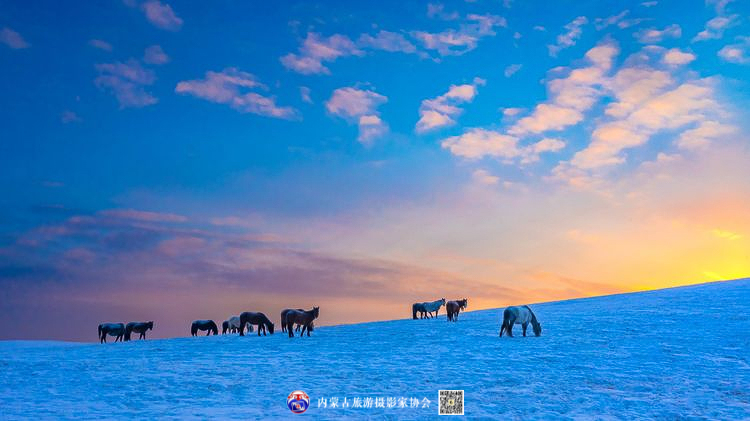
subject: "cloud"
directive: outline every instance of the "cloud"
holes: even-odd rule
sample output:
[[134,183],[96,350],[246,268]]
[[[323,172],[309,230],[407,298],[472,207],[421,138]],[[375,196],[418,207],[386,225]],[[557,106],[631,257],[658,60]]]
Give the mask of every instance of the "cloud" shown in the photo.
[[300,89],[300,96],[302,100],[302,101],[307,103],[312,104],[313,102],[310,95],[311,91],[309,87],[302,86],[298,89]]
[[428,3],[427,8],[427,16],[430,18],[435,18],[447,21],[456,20],[460,18],[460,14],[456,11],[450,13],[446,12],[443,4],[435,3]]
[[684,52],[677,48],[672,48],[665,53],[661,61],[665,64],[673,66],[678,66],[688,64],[696,59],[695,55],[691,53]]
[[714,229],[710,231],[712,232],[712,234],[719,238],[730,240],[734,240],[741,239],[743,236],[739,234],[729,231],[718,229]]
[[69,123],[80,122],[83,120],[74,112],[69,110],[66,110],[62,112],[61,117],[61,122],[65,124]]
[[133,107],[138,108],[154,104],[158,102],[157,98],[145,90],[145,87],[153,84],[156,78],[153,71],[143,68],[137,60],[131,59],[125,63],[119,62],[112,63],[96,64],[95,67],[99,75],[94,81],[95,85],[101,89],[111,91],[117,99],[121,108]]
[[472,177],[474,181],[480,184],[487,185],[496,185],[499,181],[499,177],[493,175],[486,170],[482,169],[477,169],[472,173]]
[[146,211],[131,209],[111,209],[109,210],[104,210],[99,212],[99,215],[110,218],[122,219],[139,221],[154,222],[185,222],[189,219],[182,215],[170,213],[165,213]]
[[425,49],[435,51],[441,56],[462,55],[476,48],[480,39],[484,37],[496,35],[495,29],[499,27],[507,27],[507,22],[504,17],[488,14],[483,15],[477,14],[470,14],[466,16],[467,23],[462,24],[458,30],[454,29],[450,29],[436,33],[421,31],[412,32],[412,36],[419,41]]
[[317,33],[309,32],[298,53],[291,53],[284,56],[281,59],[282,64],[289,69],[302,74],[330,74],[330,70],[322,63],[333,61],[340,57],[364,54],[355,44],[351,39],[343,35],[336,34],[326,38]]
[[142,4],[141,7],[147,19],[155,26],[162,29],[172,31],[178,31],[181,27],[183,23],[182,19],[178,17],[172,9],[170,5],[161,2],[157,0],[149,0]]
[[706,0],[706,4],[713,4],[715,8],[716,13],[719,14],[723,14],[725,11],[726,6],[730,3],[734,1],[735,0]]
[[225,104],[242,113],[251,113],[271,117],[286,119],[294,119],[298,117],[298,111],[291,107],[277,105],[274,97],[268,97],[248,90],[259,89],[267,89],[265,85],[261,84],[254,75],[240,70],[234,67],[229,67],[220,72],[206,71],[204,79],[181,81],[176,85],[175,92],[179,94],[190,95],[216,103]]
[[666,38],[680,38],[682,34],[682,31],[680,26],[676,24],[672,24],[661,30],[653,28],[644,29],[637,32],[634,35],[640,43],[650,44],[659,42]]
[[388,98],[371,90],[364,90],[353,87],[337,88],[332,94],[331,98],[325,104],[327,111],[333,115],[340,117],[351,123],[356,123],[359,128],[359,132],[358,141],[363,144],[368,145],[372,143],[374,139],[383,135],[388,131],[387,125],[380,119],[377,109],[379,106],[387,102]]
[[741,19],[737,14],[727,16],[718,16],[708,21],[705,26],[705,29],[696,35],[692,40],[694,42],[702,41],[712,39],[719,39],[723,37],[725,30],[739,24]]
[[655,6],[658,4],[658,1],[646,1],[639,4],[642,6],[648,8]]
[[0,42],[12,49],[22,49],[29,48],[31,45],[17,32],[7,27],[3,27],[0,31]]
[[510,77],[517,72],[522,68],[522,64],[511,64],[504,69],[504,75],[506,78]]
[[367,48],[392,52],[415,53],[417,50],[416,46],[405,38],[404,35],[398,33],[381,30],[374,37],[368,34],[362,34],[358,40],[357,44],[363,48]]
[[90,40],[89,40],[88,44],[93,47],[104,51],[111,52],[113,49],[112,45],[108,43],[105,41],[97,39],[92,39]]
[[468,159],[475,160],[487,157],[499,159],[507,164],[517,159],[522,165],[539,161],[539,154],[547,152],[555,152],[561,150],[566,143],[558,139],[546,138],[522,148],[518,143],[519,138],[496,131],[477,128],[472,128],[460,135],[447,138],[440,143],[442,147],[449,150],[453,155]]
[[621,21],[629,14],[629,10],[623,10],[622,12],[616,15],[613,15],[606,18],[596,18],[594,22],[596,30],[601,30],[606,28],[612,25],[614,25]]
[[548,45],[549,55],[555,57],[562,50],[574,46],[582,34],[582,27],[589,22],[585,16],[580,16],[564,26],[567,31],[559,35],[556,40],[557,41],[555,45]]
[[170,60],[169,56],[167,55],[159,45],[153,45],[146,48],[144,52],[144,57],[143,59],[145,63],[156,65],[162,65],[168,63]]
[[456,123],[455,118],[461,114],[462,110],[459,105],[472,102],[476,95],[478,86],[484,85],[485,81],[476,77],[472,84],[455,85],[451,85],[448,92],[435,98],[423,100],[419,110],[420,118],[415,127],[416,133],[424,133],[442,127],[450,126]]
[[724,46],[717,54],[724,61],[737,64],[746,64],[750,63],[750,37],[740,36],[736,38],[741,42]]
[[676,142],[677,146],[682,149],[698,149],[707,147],[712,141],[737,132],[737,128],[730,125],[708,120],[700,122],[696,128],[685,131],[681,134]]
[[548,84],[548,88],[551,98],[545,103],[537,105],[532,114],[521,119],[508,130],[509,134],[519,136],[534,133],[540,133],[551,130],[560,130],[580,122],[583,118],[583,112],[587,110],[594,104],[601,94],[601,86],[606,80],[606,74],[612,66],[613,59],[619,52],[618,46],[613,43],[605,43],[593,48],[586,53],[585,57],[589,64],[588,66],[572,70],[567,77],[552,80]]

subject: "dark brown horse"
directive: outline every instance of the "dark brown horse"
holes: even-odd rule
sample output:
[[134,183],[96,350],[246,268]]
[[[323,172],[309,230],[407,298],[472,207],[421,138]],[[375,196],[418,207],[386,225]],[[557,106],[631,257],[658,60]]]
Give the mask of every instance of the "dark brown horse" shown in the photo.
[[98,335],[101,343],[107,343],[107,338],[106,340],[107,335],[114,336],[116,343],[119,339],[122,343],[125,332],[125,325],[122,323],[103,323],[98,326]]
[[132,332],[139,333],[139,339],[145,340],[147,330],[153,330],[153,320],[148,322],[130,322],[126,325],[125,330],[125,341],[130,341]]
[[460,311],[465,309],[468,305],[468,300],[465,298],[461,300],[450,301],[446,303],[447,317],[448,321],[457,321],[458,315]]
[[292,328],[295,324],[303,326],[300,336],[303,336],[306,330],[309,337],[310,333],[313,329],[313,322],[319,315],[319,307],[312,307],[314,308],[308,311],[290,310],[286,313],[286,324],[289,337],[293,337],[294,333]]
[[197,336],[197,331],[207,331],[206,337],[213,333],[214,335],[218,335],[218,328],[216,324],[213,320],[197,320],[192,322],[191,329],[191,336]]
[[259,337],[262,330],[264,336],[266,336],[266,329],[272,334],[274,333],[274,324],[269,320],[265,314],[258,312],[243,312],[240,316],[240,325],[239,332],[240,336],[244,336],[244,328],[247,323],[258,326],[258,335]]
[[[287,331],[286,318],[287,313],[294,310],[295,309],[285,309],[281,311],[280,316],[282,332],[286,332]],[[298,308],[297,311],[304,311],[304,309]]]

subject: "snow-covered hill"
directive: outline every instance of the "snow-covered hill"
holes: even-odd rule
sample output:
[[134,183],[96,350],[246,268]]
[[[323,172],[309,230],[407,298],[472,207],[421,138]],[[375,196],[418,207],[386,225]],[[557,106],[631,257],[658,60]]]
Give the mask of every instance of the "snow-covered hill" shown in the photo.
[[[502,419],[615,417],[620,419],[703,417],[722,420],[750,418],[750,279],[663,290],[533,305],[544,329],[542,337],[521,338],[518,326],[516,338],[498,338],[501,310],[488,310],[462,314],[458,323],[447,323],[443,311],[439,320],[403,320],[318,328],[311,337],[290,339],[280,332],[268,337],[220,336],[141,341],[105,345],[52,342],[0,342],[0,418],[153,417],[195,417],[242,418],[296,417],[286,407],[286,395],[297,389],[310,395],[311,408],[302,416],[417,419],[437,416],[437,389],[464,389],[466,416]],[[393,408],[369,408],[351,408],[354,398],[396,398]],[[420,408],[399,408],[400,397],[420,399]],[[349,401],[350,408],[331,408],[332,397]],[[318,408],[318,399],[327,398],[328,408]],[[429,408],[422,408],[424,397],[431,401]]]

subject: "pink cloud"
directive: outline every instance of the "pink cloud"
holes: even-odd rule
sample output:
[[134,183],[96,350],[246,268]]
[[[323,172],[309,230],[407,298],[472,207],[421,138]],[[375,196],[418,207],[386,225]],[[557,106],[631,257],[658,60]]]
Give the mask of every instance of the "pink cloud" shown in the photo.
[[159,28],[171,31],[178,31],[181,27],[184,21],[176,15],[170,5],[161,2],[157,0],[150,0],[144,3],[143,3],[141,7],[147,18],[153,25]]

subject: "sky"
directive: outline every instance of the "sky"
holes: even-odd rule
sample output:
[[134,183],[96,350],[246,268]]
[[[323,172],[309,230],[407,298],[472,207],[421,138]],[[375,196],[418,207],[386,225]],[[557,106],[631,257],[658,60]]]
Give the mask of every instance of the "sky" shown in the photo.
[[576,1],[494,0],[439,2],[313,2],[111,0],[86,4],[0,0],[0,322],[0,339],[58,339],[94,342],[98,323],[155,320],[154,337],[186,336],[192,319],[224,320],[243,311],[262,311],[277,322],[280,309],[321,306],[320,325],[409,317],[412,302],[469,298],[469,310],[750,277],[750,2],[739,0]]

